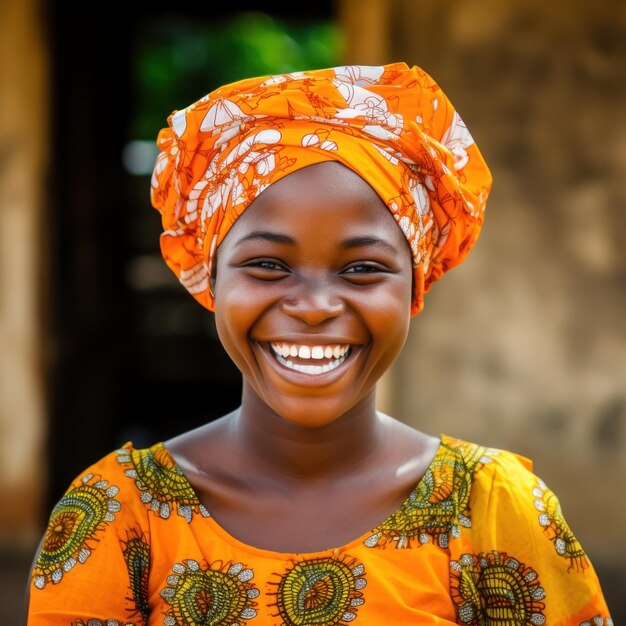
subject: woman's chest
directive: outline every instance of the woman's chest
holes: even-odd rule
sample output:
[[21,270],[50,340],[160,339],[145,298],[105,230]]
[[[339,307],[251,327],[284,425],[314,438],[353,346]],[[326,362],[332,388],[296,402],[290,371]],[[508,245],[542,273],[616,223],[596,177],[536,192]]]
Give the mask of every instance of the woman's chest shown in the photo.
[[203,500],[214,521],[227,534],[243,544],[264,550],[282,553],[309,553],[323,551],[352,543],[387,521],[390,515],[399,510],[402,503],[395,500],[373,502],[368,498],[361,498],[353,494],[317,497],[300,493],[291,498],[283,496],[274,498],[266,497],[261,499],[247,498],[239,499],[230,505],[218,506],[215,500]]
[[408,524],[410,515],[408,500],[424,471],[420,466],[413,472],[408,473],[402,478],[372,478],[371,474],[351,480],[331,481],[327,486],[279,483],[257,485],[252,481],[212,480],[206,476],[188,473],[187,477],[197,497],[216,523],[227,535],[248,546],[283,553],[312,553],[346,545],[362,537],[369,531],[395,519],[401,523],[403,517]]
[[[175,545],[170,542],[154,545],[159,539],[153,535],[152,560],[149,577],[149,624],[241,624],[273,626],[315,624],[428,624],[456,623],[456,609],[450,595],[450,558],[445,551],[431,543],[399,551],[391,546],[384,548],[369,548],[358,541],[342,549],[304,554],[280,554],[264,550],[249,549],[227,541],[225,537],[190,527],[192,537],[186,536]],[[209,528],[212,520],[204,520]]]

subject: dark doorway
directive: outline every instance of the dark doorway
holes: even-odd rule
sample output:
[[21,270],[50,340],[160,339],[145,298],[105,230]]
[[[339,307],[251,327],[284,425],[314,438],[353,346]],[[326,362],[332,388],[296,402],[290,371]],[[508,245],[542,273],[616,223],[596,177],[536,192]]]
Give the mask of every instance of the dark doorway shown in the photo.
[[[162,126],[174,106],[185,106],[224,81],[224,68],[234,68],[231,58],[212,58],[197,67],[198,86],[180,93],[171,93],[171,101],[162,101],[158,91],[147,97],[137,70],[146,34],[167,40],[169,26],[209,28],[233,17],[235,12],[215,4],[208,10],[206,3],[176,12],[163,2],[109,3],[91,18],[78,5],[71,10],[66,3],[52,2],[46,7],[52,70],[52,166],[48,184],[47,257],[44,316],[47,330],[47,382],[49,406],[47,512],[78,474],[109,451],[131,439],[138,447],[159,441],[224,414],[238,405],[241,387],[240,375],[218,342],[212,315],[194,301],[160,260],[158,239],[161,229],[159,216],[149,204],[149,176],[130,172],[123,162],[124,151],[131,139],[156,139],[157,129],[150,126],[151,113],[144,111],[146,97],[162,112],[157,123]],[[236,14],[254,10],[296,27],[333,21],[333,2],[315,2],[304,17],[292,6],[280,3],[239,3]],[[193,55],[187,58],[191,65],[199,60]],[[237,66],[243,77],[248,68]]]

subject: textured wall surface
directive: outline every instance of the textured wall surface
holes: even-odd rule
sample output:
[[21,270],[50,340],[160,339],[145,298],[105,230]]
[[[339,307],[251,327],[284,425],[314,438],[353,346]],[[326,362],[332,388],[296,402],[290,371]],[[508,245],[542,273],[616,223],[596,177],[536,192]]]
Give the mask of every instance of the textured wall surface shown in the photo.
[[394,413],[421,429],[436,434],[443,432],[493,446],[512,449],[534,459],[536,471],[560,497],[566,518],[599,569],[613,572],[604,584],[624,587],[626,544],[623,539],[626,503],[621,496],[626,478],[626,84],[626,4],[607,0],[590,3],[468,0],[461,2],[395,2],[392,44],[388,60],[401,59],[421,66],[434,76],[459,110],[494,172],[494,185],[481,238],[464,264],[452,270],[427,296],[425,311],[414,320],[406,348],[387,380]]
[[39,313],[41,208],[45,165],[47,122],[45,109],[47,80],[44,53],[35,2],[11,0],[0,4],[0,455],[0,549],[5,545],[30,544],[39,528],[39,500],[43,484],[42,477],[41,448],[44,430],[44,405],[41,362],[45,351],[41,341]]
[[39,533],[41,498],[45,485],[42,454],[45,414],[41,362],[45,352],[41,339],[39,312],[42,199],[46,157],[47,120],[45,111],[47,78],[40,24],[36,1],[8,0],[0,3],[0,603],[3,608],[2,623],[18,625],[33,543]]

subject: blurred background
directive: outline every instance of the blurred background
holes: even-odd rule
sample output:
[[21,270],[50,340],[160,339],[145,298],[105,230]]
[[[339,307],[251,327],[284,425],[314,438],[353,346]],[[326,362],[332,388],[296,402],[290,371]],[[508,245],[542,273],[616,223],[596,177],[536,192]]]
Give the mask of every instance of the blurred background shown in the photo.
[[626,616],[626,543],[624,539],[626,459],[626,6],[622,0],[508,0],[319,0],[304,7],[280,2],[195,3],[178,9],[173,2],[109,2],[84,12],[83,5],[41,0],[1,0],[0,5],[0,592],[4,624],[17,623],[30,562],[51,506],[84,468],[127,440],[145,446],[216,417],[238,406],[241,379],[218,342],[211,316],[191,298],[165,266],[159,252],[160,221],[149,203],[149,176],[155,156],[154,141],[168,114],[194,101],[221,84],[249,76],[353,63],[371,65],[401,60],[421,66],[434,76],[464,118],[493,172],[495,180],[484,228],[474,252],[427,295],[424,313],[414,319],[405,350],[381,384],[378,404],[386,411],[431,434],[444,433],[524,454],[534,460],[535,470],[559,496],[565,515],[599,573],[616,625]]

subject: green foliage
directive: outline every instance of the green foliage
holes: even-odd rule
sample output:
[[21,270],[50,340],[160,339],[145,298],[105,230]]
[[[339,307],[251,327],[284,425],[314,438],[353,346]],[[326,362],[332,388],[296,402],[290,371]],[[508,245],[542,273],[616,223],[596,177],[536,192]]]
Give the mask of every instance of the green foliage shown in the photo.
[[171,16],[166,19],[147,21],[138,36],[135,54],[135,116],[131,125],[131,139],[155,139],[159,129],[165,125],[167,116],[174,110],[187,106],[218,86],[249,77],[335,66],[341,62],[341,42],[339,29],[334,23],[326,21],[283,21],[261,12],[236,13],[226,19],[202,22]]

